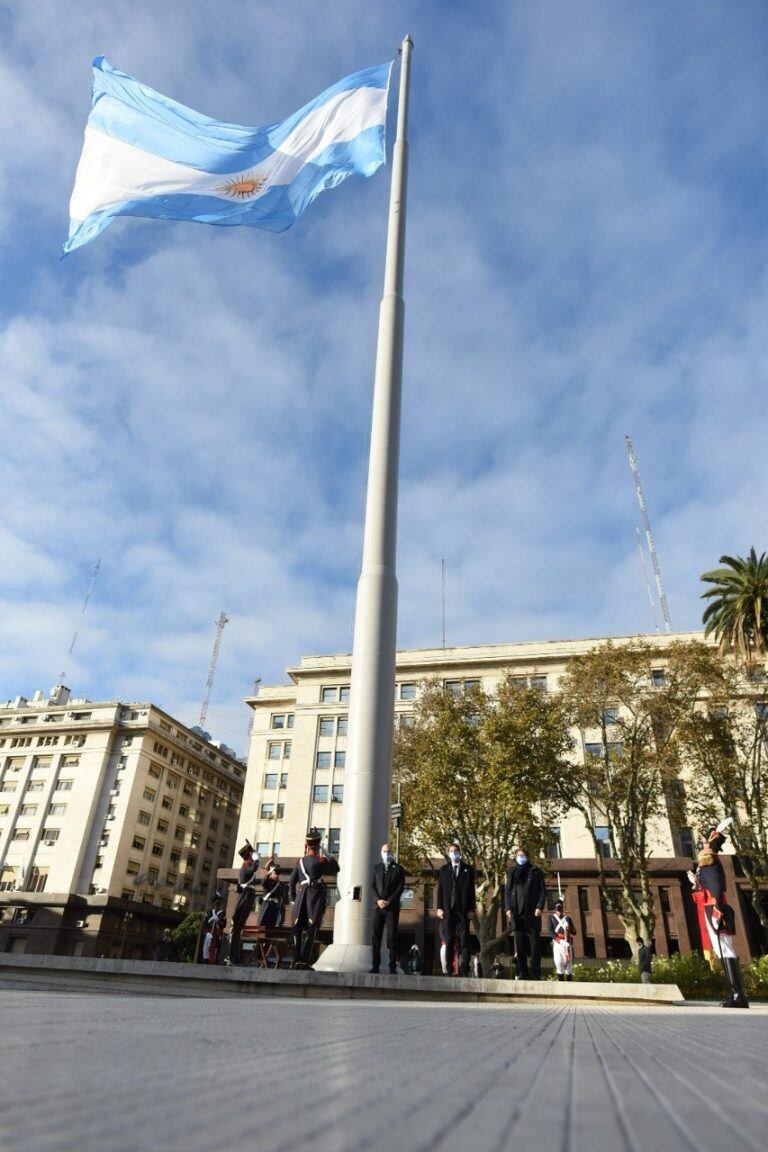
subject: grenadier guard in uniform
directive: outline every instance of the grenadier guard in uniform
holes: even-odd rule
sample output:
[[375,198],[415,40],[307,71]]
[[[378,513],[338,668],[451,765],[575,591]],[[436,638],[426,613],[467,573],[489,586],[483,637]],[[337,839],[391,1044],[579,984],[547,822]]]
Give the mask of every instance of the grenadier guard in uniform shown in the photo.
[[217,891],[214,897],[211,908],[204,920],[203,927],[202,962],[212,965],[216,965],[222,963],[222,948],[226,917],[221,894]]
[[326,904],[326,889],[322,875],[339,873],[339,863],[332,857],[326,856],[320,847],[321,835],[315,828],[311,828],[305,838],[305,855],[300,858],[289,879],[289,894],[293,904],[293,937],[294,945],[293,968],[310,968],[316,934],[321,926]]
[[229,963],[233,965],[242,965],[241,933],[255,904],[256,894],[256,876],[259,866],[259,857],[247,839],[245,844],[238,853],[243,861],[238,877],[238,888],[239,896],[233,913],[229,952]]
[[573,952],[572,941],[576,934],[576,930],[572,919],[564,913],[564,905],[562,899],[558,899],[555,904],[555,909],[549,918],[549,934],[553,943],[553,957],[558,980],[573,981]]
[[280,878],[280,868],[272,859],[266,866],[264,875],[262,879],[262,901],[258,925],[271,928],[282,926],[284,914],[285,894],[285,887]]
[[[739,962],[734,948],[735,918],[734,909],[727,903],[725,875],[719,856],[726,839],[724,833],[733,821],[729,818],[707,832],[699,842],[698,866],[695,874],[699,890],[704,893],[703,904],[704,914],[710,946],[714,955],[722,960],[729,988],[728,999],[722,1003],[723,1007],[748,1009],[749,1005],[743,984]],[[702,938],[702,945],[705,949],[708,941]]]

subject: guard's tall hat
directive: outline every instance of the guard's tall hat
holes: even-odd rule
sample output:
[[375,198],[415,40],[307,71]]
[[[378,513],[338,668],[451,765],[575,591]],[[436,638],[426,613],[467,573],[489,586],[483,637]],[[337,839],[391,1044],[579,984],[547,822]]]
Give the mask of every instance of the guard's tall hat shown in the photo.
[[305,843],[308,848],[319,848],[321,841],[321,834],[317,828],[313,827],[308,830],[305,839]]
[[239,849],[238,854],[244,860],[253,858],[254,850],[249,840],[246,839],[245,844]]

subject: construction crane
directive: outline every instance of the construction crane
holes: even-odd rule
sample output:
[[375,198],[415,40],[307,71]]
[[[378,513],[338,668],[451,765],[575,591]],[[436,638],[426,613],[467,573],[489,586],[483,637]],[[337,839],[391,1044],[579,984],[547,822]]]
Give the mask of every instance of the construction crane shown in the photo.
[[216,635],[201,709],[199,723],[199,727],[204,730],[218,660],[223,630],[229,619],[226,613],[222,610],[216,624]]
[[640,528],[636,525],[635,530],[643,577],[650,605],[654,623],[654,629],[656,633],[660,632],[657,610],[650,582],[642,544],[642,538]]
[[74,632],[73,637],[67,655],[64,667],[59,676],[58,684],[63,685],[66,683],[66,678],[70,662],[78,636],[79,627],[85,614],[95,583],[101,567],[101,562],[99,557],[93,570],[85,598],[82,607],[80,617],[80,622]]
[[672,632],[672,625],[662,579],[661,572],[657,555],[640,478],[638,466],[630,436],[626,435],[625,439],[637,497],[640,508],[648,549],[650,556],[666,631],[668,633]]

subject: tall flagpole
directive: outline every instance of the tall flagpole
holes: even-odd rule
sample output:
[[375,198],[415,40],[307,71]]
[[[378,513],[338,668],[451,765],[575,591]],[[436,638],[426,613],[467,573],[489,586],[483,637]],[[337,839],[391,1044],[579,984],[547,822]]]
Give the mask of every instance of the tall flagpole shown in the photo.
[[403,284],[408,150],[407,131],[411,38],[402,41],[397,130],[392,159],[392,174],[383,296],[380,305],[362,565],[357,594],[351,678],[349,721],[341,841],[340,898],[334,909],[334,939],[314,966],[316,970],[362,972],[370,969],[373,897],[370,878],[382,844],[388,837],[390,820],[397,610],[396,547],[404,313]]

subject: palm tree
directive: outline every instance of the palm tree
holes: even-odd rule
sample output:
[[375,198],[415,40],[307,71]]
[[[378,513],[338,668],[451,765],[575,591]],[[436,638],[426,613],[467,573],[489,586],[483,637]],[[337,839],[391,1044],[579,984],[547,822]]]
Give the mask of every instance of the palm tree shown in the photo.
[[703,614],[706,635],[715,634],[721,653],[732,649],[749,664],[754,653],[761,655],[768,649],[768,554],[762,553],[759,559],[753,546],[746,558],[724,555],[720,557],[721,567],[702,574],[701,581],[714,585],[702,594],[702,598],[710,601]]

